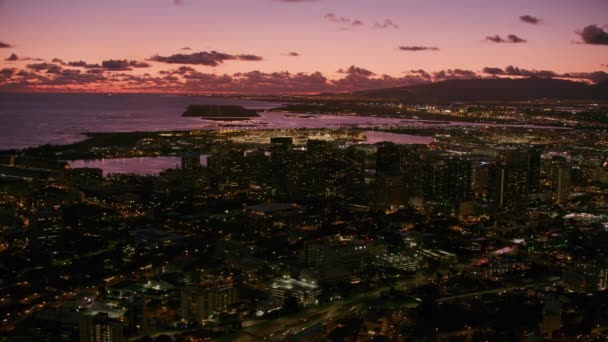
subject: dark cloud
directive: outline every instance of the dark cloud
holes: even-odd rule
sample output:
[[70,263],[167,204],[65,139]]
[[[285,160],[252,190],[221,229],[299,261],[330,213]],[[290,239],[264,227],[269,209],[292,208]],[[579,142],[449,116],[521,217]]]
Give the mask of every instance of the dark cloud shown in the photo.
[[133,60],[129,62],[129,64],[130,66],[136,68],[147,68],[152,66],[148,63],[143,61],[139,61]]
[[509,34],[506,38],[502,38],[502,37],[498,35],[492,36],[487,36],[485,39],[492,42],[497,43],[525,43],[528,41],[524,39],[517,36],[513,34]]
[[93,68],[95,69],[90,69],[86,71],[87,73],[92,74],[102,74],[106,71],[104,69],[98,68]]
[[[127,60],[115,60],[111,59],[102,61],[101,66],[103,68],[110,71],[127,71],[133,68],[146,68],[151,66],[149,63],[132,60],[131,61]],[[75,66],[81,66],[87,68],[98,68],[100,65],[93,65],[87,64],[82,61],[77,62],[82,65],[72,65]]]
[[540,18],[529,15],[523,15],[518,18],[523,22],[535,25],[540,23],[542,21]]
[[150,58],[150,60],[159,62],[175,64],[189,64],[196,65],[217,66],[221,64],[225,61],[233,60],[254,61],[259,61],[263,60],[263,57],[249,54],[234,55],[213,51],[208,52],[204,51],[202,52],[187,54],[176,54],[169,56],[161,56],[157,55]]
[[323,17],[327,20],[336,23],[344,25],[355,26],[360,26],[365,25],[363,21],[359,19],[350,18],[346,17],[338,16],[334,13],[328,13]]
[[505,73],[505,71],[503,69],[495,67],[485,67],[482,71],[483,73],[491,75],[504,75]]
[[507,37],[509,42],[514,43],[525,43],[528,41],[524,39],[517,36],[513,34],[509,34]]
[[[449,80],[458,80],[500,76],[509,77],[548,77],[567,78],[586,81],[597,82],[608,79],[608,73],[601,71],[596,72],[559,74],[548,70],[532,70],[509,66],[505,68],[487,67],[480,73],[465,69],[448,69],[431,72],[421,69],[408,71],[399,77],[376,73],[366,68],[354,66],[338,70],[340,78],[331,80],[320,72],[306,73],[291,73],[286,71],[267,73],[258,70],[232,74],[201,73],[191,66],[183,65],[171,70],[164,70],[154,75],[147,73],[143,75],[111,70],[105,67],[83,69],[81,65],[74,69],[69,68],[67,63],[30,63],[25,71],[12,68],[0,69],[0,90],[77,90],[106,89],[114,87],[126,91],[165,91],[213,93],[298,93],[343,92],[404,86]],[[120,60],[110,67],[122,68],[131,64],[128,60]]]
[[516,76],[539,77],[555,77],[559,75],[553,71],[545,70],[534,70],[522,69],[513,66],[509,66],[504,69],[505,75]]
[[557,78],[569,78],[589,81],[597,83],[608,79],[608,73],[603,71],[589,72],[566,73],[562,74],[548,70],[534,70],[524,69],[513,66],[509,66],[504,69],[496,67],[486,67],[481,71],[485,74],[496,76],[505,76],[528,77]]
[[486,40],[497,43],[502,43],[506,41],[501,37],[498,35],[494,35],[496,36],[488,36],[487,35]]
[[14,47],[10,44],[6,43],[2,41],[0,41],[0,48],[11,48]]
[[102,68],[109,70],[122,71],[131,70],[129,63],[127,60],[111,60],[113,59],[109,60],[102,61],[102,65],[101,63]]
[[26,65],[27,68],[37,71],[41,71],[51,69],[55,69],[60,66],[56,64],[43,62],[44,63],[35,63]]
[[192,50],[190,47],[185,47],[181,48],[181,50],[187,51]]
[[263,57],[249,54],[242,54],[244,55],[240,55],[236,56],[236,59],[246,61],[262,61],[263,59]]
[[297,52],[289,52],[285,55],[288,56],[293,57],[297,57],[301,55]]
[[561,75],[561,77],[588,80],[592,82],[597,83],[602,82],[608,80],[608,73],[607,73],[603,71],[597,71],[593,72],[584,72],[572,73],[568,73]]
[[426,71],[422,69],[417,69],[419,70],[410,70],[409,73],[412,74],[418,75],[424,79],[430,80],[432,78],[431,74]]
[[19,57],[17,54],[13,53],[10,56],[4,59],[6,61],[44,61],[43,59],[39,58],[23,57]]
[[448,70],[443,70],[432,73],[433,82],[434,81],[454,80],[473,79],[481,77],[475,72],[470,70],[460,69],[446,69]]
[[2,68],[4,69],[0,69],[0,80],[9,78],[14,74],[16,73],[17,69],[15,68]]
[[196,72],[196,70],[194,68],[186,66],[182,66],[177,69],[177,73],[182,74],[184,74],[190,72]]
[[440,49],[436,47],[418,46],[401,46],[400,45],[399,50],[404,51],[416,52],[421,51],[437,51]]
[[48,67],[46,72],[52,74],[60,74],[63,72],[63,68],[61,66],[53,64]]
[[71,61],[65,64],[73,67],[77,67],[92,68],[101,68],[101,65],[97,64],[90,64],[86,62],[81,60],[82,61]]
[[390,19],[385,19],[383,22],[379,23],[378,22],[373,25],[373,28],[378,29],[389,29],[387,28],[399,29],[399,26],[396,24]]
[[375,75],[372,71],[352,65],[347,69],[340,69],[336,72],[344,74],[361,76],[368,77]]
[[587,44],[598,45],[608,45],[608,33],[604,30],[596,25],[589,25],[582,30],[579,34],[583,40],[583,42]]

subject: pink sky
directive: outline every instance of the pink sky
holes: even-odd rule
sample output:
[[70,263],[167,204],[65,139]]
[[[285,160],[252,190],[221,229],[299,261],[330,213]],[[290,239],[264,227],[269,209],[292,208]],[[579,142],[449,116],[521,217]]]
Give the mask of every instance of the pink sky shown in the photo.
[[[594,44],[585,44],[578,33],[592,24],[605,31],[608,24],[608,1],[602,0],[453,0],[449,1],[429,0],[220,0],[122,0],[87,1],[59,0],[0,0],[0,41],[11,47],[0,48],[0,69],[31,70],[26,65],[58,58],[66,62],[82,60],[94,65],[112,59],[146,61],[156,54],[165,57],[179,53],[186,54],[215,51],[235,56],[246,54],[262,57],[260,61],[226,60],[216,66],[188,65],[200,73],[220,75],[260,71],[263,75],[287,70],[290,74],[319,72],[329,80],[342,79],[346,75],[336,72],[352,65],[372,71],[376,74],[358,77],[378,78],[385,74],[397,80],[411,70],[422,69],[430,73],[448,69],[462,69],[481,74],[485,67],[505,68],[511,65],[528,70],[550,70],[557,74],[608,71],[608,44],[604,43],[601,31]],[[152,66],[121,72],[136,75],[147,73],[152,77],[162,77],[159,71],[177,69],[181,64],[147,61]],[[6,70],[0,81],[8,89],[33,87],[13,70],[11,77]],[[498,35],[504,39],[511,34],[524,39],[525,43],[492,43],[485,37]],[[111,76],[118,71],[103,70],[103,75],[110,75],[101,88],[124,83]],[[28,78],[34,83],[50,84],[54,74],[39,69],[45,79]],[[70,87],[90,87],[96,82],[78,77]],[[439,50],[400,51],[399,46],[433,47]],[[522,14],[541,19],[537,24],[521,21]],[[14,53],[22,60],[15,61],[4,60]],[[66,87],[63,80],[51,86],[55,89]],[[179,90],[183,75],[179,75],[175,87]],[[388,21],[393,24],[383,28],[374,28]],[[87,70],[63,65],[61,69]],[[287,56],[288,52],[297,52],[300,56]],[[353,25],[357,19],[362,25]]]

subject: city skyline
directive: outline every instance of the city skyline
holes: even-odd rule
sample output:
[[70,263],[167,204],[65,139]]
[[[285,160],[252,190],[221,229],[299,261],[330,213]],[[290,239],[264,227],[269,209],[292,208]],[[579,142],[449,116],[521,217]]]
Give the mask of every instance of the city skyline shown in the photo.
[[401,86],[446,80],[494,77],[552,77],[594,83],[608,79],[606,54],[608,43],[605,18],[608,3],[601,1],[539,1],[532,3],[524,1],[462,1],[446,3],[439,1],[419,1],[275,0],[210,2],[190,0],[131,1],[127,3],[112,1],[51,2],[3,0],[0,4],[0,91],[200,92],[217,93],[306,93],[351,91]]

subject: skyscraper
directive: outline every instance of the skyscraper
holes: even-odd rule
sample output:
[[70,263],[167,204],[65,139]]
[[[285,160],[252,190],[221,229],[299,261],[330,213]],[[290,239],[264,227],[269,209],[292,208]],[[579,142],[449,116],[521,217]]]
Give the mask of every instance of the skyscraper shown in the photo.
[[107,313],[99,313],[93,316],[85,315],[80,319],[80,342],[119,342],[124,340],[123,325],[121,321],[116,319],[110,318]]
[[572,170],[571,166],[565,158],[560,156],[556,156],[552,158],[551,165],[551,179],[552,197],[554,202],[560,204],[566,202],[570,193]]

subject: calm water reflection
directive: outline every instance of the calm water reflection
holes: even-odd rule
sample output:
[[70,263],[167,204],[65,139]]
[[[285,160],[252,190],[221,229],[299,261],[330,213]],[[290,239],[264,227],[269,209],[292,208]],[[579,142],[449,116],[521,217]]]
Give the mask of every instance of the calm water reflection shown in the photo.
[[[127,174],[150,175],[158,175],[164,170],[181,168],[181,158],[172,156],[161,156],[159,157],[116,158],[106,159],[74,160],[69,162],[71,168],[100,168],[103,172],[103,176],[110,174]],[[201,155],[201,165],[206,166],[207,162],[207,155]]]

